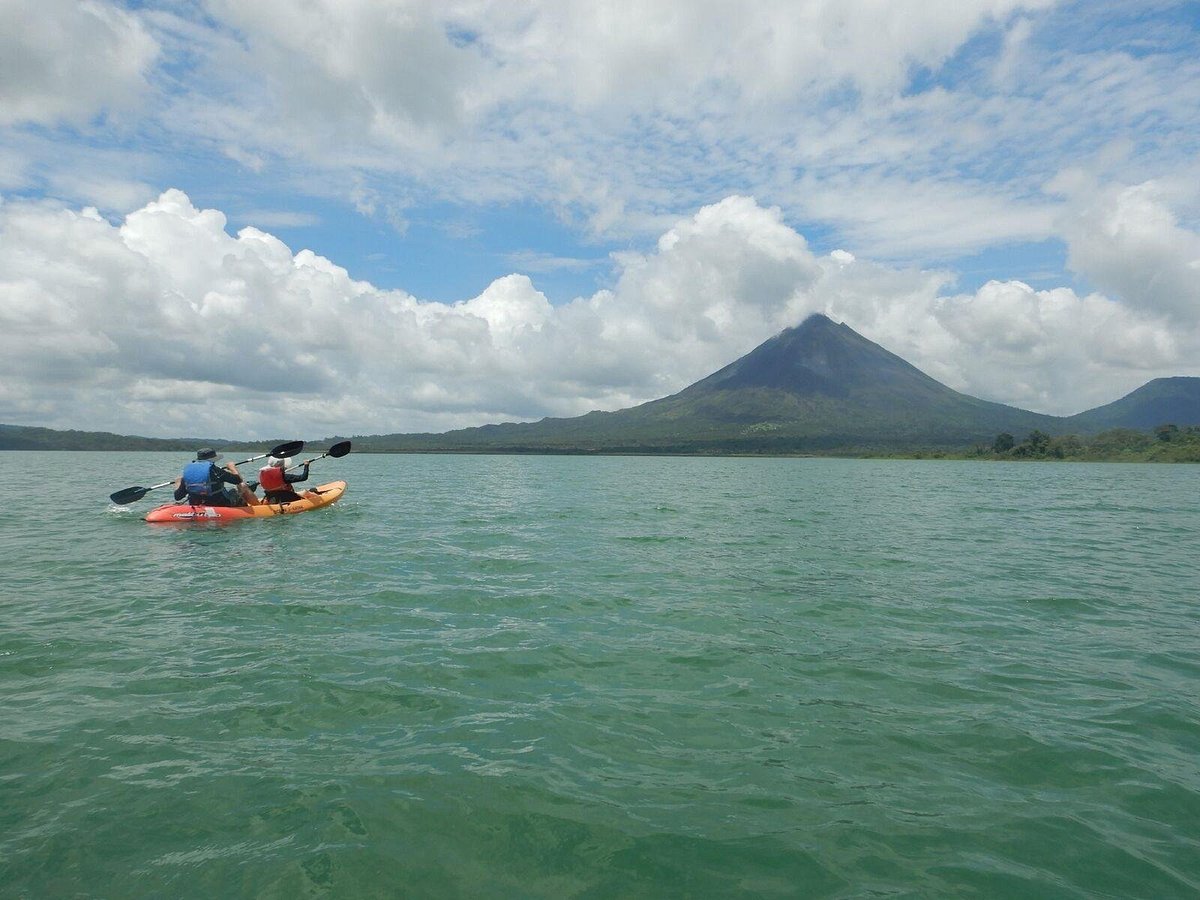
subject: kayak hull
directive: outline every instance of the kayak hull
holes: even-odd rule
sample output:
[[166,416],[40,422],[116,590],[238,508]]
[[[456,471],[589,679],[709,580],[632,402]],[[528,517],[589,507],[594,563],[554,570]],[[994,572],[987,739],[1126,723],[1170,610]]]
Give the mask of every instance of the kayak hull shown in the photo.
[[220,507],[172,503],[160,506],[150,511],[145,518],[146,522],[184,524],[191,523],[220,522],[296,514],[328,506],[340,499],[347,486],[346,481],[335,481],[320,485],[314,489],[319,495],[313,498],[306,497],[289,503],[269,503],[263,502],[256,506]]

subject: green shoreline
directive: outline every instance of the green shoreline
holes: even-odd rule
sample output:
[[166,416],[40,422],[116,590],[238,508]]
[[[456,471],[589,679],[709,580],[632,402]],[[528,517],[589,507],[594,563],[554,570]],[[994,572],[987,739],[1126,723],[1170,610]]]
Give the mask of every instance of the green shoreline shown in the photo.
[[[522,444],[469,445],[450,441],[439,446],[433,435],[422,435],[410,442],[399,436],[354,436],[355,453],[463,454],[773,458],[805,457],[881,459],[936,459],[990,461],[1054,461],[1184,463],[1200,463],[1200,426],[1161,425],[1151,431],[1118,428],[1087,436],[1074,435],[1053,436],[1036,430],[1020,441],[1003,433],[990,442],[970,445],[900,443],[883,440],[833,445],[797,441],[791,446],[750,446],[737,440],[689,441],[651,445],[623,444],[589,447]],[[216,446],[227,452],[258,448],[273,441],[226,440],[209,438],[147,438],[102,432],[62,431],[37,427],[0,425],[0,450],[136,452],[169,452],[190,453],[200,446]],[[338,436],[308,442],[316,451],[345,438]]]

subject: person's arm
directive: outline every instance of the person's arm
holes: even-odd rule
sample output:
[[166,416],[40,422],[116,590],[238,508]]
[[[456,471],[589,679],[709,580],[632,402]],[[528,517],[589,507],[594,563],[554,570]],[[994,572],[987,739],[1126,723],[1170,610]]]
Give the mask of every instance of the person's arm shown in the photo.
[[304,463],[302,473],[298,474],[293,474],[285,473],[284,478],[287,483],[295,483],[305,481],[309,478],[309,463]]
[[174,499],[178,501],[183,499],[188,494],[183,483],[182,475],[174,480]]
[[217,470],[222,481],[232,484],[239,485],[243,483],[243,478],[238,471],[235,464],[230,462],[222,469]]

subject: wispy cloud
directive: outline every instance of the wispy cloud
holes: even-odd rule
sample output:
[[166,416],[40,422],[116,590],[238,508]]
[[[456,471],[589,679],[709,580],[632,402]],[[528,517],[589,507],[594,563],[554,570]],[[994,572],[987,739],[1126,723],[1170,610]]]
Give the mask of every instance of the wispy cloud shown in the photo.
[[608,263],[607,259],[562,257],[528,250],[507,254],[506,259],[518,271],[537,274],[567,271],[579,272],[591,270]]
[[313,213],[300,211],[252,209],[240,214],[239,218],[258,227],[269,228],[300,228],[318,226],[321,221],[320,216]]

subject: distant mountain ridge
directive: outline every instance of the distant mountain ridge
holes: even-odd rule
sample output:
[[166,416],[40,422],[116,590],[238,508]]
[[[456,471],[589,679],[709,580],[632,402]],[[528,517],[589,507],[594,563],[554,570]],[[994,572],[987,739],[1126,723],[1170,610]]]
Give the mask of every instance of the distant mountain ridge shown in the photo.
[[254,447],[267,442],[235,441],[210,438],[153,438],[104,432],[69,430],[58,430],[41,427],[0,424],[0,450],[109,451],[163,451],[191,453],[202,447],[209,446],[230,449],[238,447]]
[[1154,379],[1124,397],[1109,404],[1069,417],[1065,420],[1082,433],[1091,433],[1114,428],[1151,429],[1163,424],[1190,425],[1200,424],[1200,378],[1181,376]]
[[69,430],[65,431],[39,427],[0,424],[0,450],[134,450],[193,451],[203,446],[221,446],[223,442],[191,438],[176,438],[162,439],[110,433]]
[[[391,434],[354,437],[357,451],[414,451],[681,453],[795,453],[841,451],[901,451],[917,448],[960,448],[992,440],[1003,431],[1020,438],[1036,430],[1053,435],[1087,435],[1117,428],[1147,430],[1166,424],[1200,425],[1200,377],[1157,378],[1115,402],[1068,417],[1049,416],[956,392],[847,326],[818,313],[776,335],[734,362],[672,395],[614,412],[597,411],[573,418],[548,418],[537,422],[495,424],[434,434]],[[113,435],[0,426],[0,449],[195,449],[195,440],[149,439]]]

